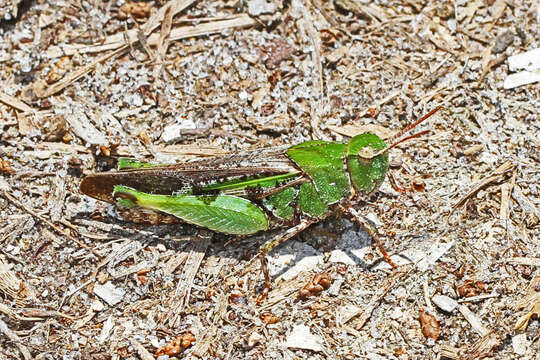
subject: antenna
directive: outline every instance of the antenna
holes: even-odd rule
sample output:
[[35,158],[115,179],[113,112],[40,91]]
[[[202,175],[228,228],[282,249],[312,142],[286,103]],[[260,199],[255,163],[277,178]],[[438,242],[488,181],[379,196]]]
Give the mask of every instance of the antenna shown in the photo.
[[[413,123],[407,126],[398,132],[392,139],[398,138],[418,125],[429,118],[437,112],[443,108],[443,106],[438,106],[422,117]],[[425,134],[429,132],[429,130],[425,130],[420,132],[410,135],[402,139],[398,140],[388,147],[383,149],[368,156],[366,158],[370,159],[375,157],[386,152],[392,148],[403,142],[420,136]]]

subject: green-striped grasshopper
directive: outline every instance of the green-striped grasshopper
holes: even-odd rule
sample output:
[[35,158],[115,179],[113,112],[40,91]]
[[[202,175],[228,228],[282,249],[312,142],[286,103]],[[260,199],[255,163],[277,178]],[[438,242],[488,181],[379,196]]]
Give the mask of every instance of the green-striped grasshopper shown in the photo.
[[[383,140],[373,133],[363,133],[352,138],[346,143],[322,141],[309,141],[284,149],[266,149],[175,165],[152,165],[129,160],[120,160],[118,171],[93,174],[83,179],[80,188],[83,193],[97,199],[116,204],[122,217],[133,222],[159,223],[180,221],[192,224],[217,232],[235,235],[250,235],[262,231],[280,227],[285,229],[280,235],[262,245],[260,254],[267,292],[270,285],[265,256],[270,250],[313,224],[335,213],[347,214],[367,230],[373,238],[387,262],[395,266],[380,243],[376,229],[359,215],[353,206],[364,200],[379,187],[385,178],[388,167],[388,150],[402,141],[426,133],[422,132],[396,141],[389,148]],[[398,133],[396,139],[438,111],[440,106]]]

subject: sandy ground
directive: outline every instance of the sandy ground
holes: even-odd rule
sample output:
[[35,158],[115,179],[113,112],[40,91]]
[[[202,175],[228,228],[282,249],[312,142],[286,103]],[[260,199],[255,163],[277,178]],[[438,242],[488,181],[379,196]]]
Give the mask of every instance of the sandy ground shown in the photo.
[[[540,351],[540,253],[539,234],[540,86],[532,81],[538,76],[538,53],[525,56],[525,65],[513,66],[514,56],[539,49],[540,4],[534,1],[481,0],[448,2],[398,1],[166,1],[127,3],[115,0],[79,2],[39,1],[3,1],[0,33],[0,359],[156,359],[179,358],[228,359],[537,359]],[[267,300],[256,303],[263,281],[258,263],[252,260],[269,232],[246,239],[206,234],[186,225],[141,226],[122,221],[111,206],[80,194],[78,186],[83,175],[112,168],[119,155],[152,161],[176,162],[274,146],[287,146],[311,139],[346,141],[351,136],[369,130],[388,137],[439,105],[445,108],[415,130],[430,132],[392,149],[390,174],[378,193],[356,209],[377,226],[384,244],[400,267],[393,269],[383,261],[367,232],[339,216],[322,221],[273,251],[268,258],[274,284]],[[509,76],[528,70],[521,81]]]

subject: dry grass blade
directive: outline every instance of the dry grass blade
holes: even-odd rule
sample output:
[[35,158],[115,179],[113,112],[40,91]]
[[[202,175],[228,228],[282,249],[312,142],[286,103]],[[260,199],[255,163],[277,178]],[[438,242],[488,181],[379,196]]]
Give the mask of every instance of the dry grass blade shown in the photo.
[[404,277],[408,274],[410,270],[405,269],[397,272],[385,279],[379,286],[377,292],[373,296],[368,304],[354,313],[349,315],[348,319],[343,319],[347,321],[360,314],[355,325],[355,329],[358,330],[362,329],[369,319],[371,315],[382,299],[392,288],[394,286],[403,280]]
[[321,57],[321,44],[318,33],[313,24],[313,19],[306,7],[299,2],[299,9],[302,15],[302,19],[298,21],[298,25],[302,28],[302,32],[306,33],[309,37],[312,45],[311,59],[315,69],[312,79],[313,81],[313,92],[310,99],[311,105],[311,127],[316,139],[323,139],[326,137],[320,131],[320,112],[322,108],[324,92],[323,91],[323,75]]
[[492,355],[493,349],[501,344],[502,340],[500,336],[496,332],[492,331],[485,335],[478,341],[472,345],[460,348],[456,348],[449,346],[441,346],[441,357],[456,360],[470,360],[483,359]]
[[164,20],[168,12],[172,18],[173,17],[180,12],[192,5],[196,0],[170,0],[164,5],[153,15],[149,19],[144,25],[144,33],[149,34],[158,27],[160,23]]
[[[206,35],[223,31],[230,28],[254,26],[258,23],[246,14],[241,14],[224,20],[219,20],[206,22],[191,26],[183,26],[171,29],[168,39],[171,41],[197,36]],[[96,45],[71,44],[62,46],[61,48],[53,47],[47,51],[47,56],[52,58],[64,55],[73,55],[77,53],[93,53],[117,49],[126,46],[126,38],[130,43],[134,43],[138,41],[137,30],[129,30],[124,33],[112,35],[106,38],[104,42]],[[159,42],[160,34],[152,33],[146,39],[147,45],[156,46]]]
[[16,109],[24,112],[25,113],[30,113],[34,112],[34,109],[22,101],[16,98],[1,91],[0,92],[0,102],[2,102]]
[[480,318],[475,314],[465,305],[460,305],[458,308],[459,310],[474,330],[482,336],[485,336],[489,332],[487,328],[483,325]]
[[182,279],[178,281],[176,289],[165,302],[165,312],[162,317],[161,321],[168,324],[173,327],[178,326],[183,308],[188,304],[193,283],[198,270],[204,258],[204,256],[213,236],[211,232],[201,230],[193,243],[193,247],[190,252],[182,271]]
[[48,97],[57,93],[93,70],[96,66],[98,64],[114,58],[121,55],[128,49],[128,45],[124,45],[116,50],[98,58],[90,63],[77,70],[60,80],[59,82],[55,83],[48,87],[43,87],[39,86],[34,89],[35,92],[38,97],[43,98]]
[[153,74],[154,80],[158,81],[160,80],[159,76],[162,68],[162,63],[165,57],[169,42],[169,38],[171,30],[173,15],[174,17],[174,13],[169,9],[165,14],[162,24],[159,38],[157,46],[157,62],[154,66],[154,72]]
[[3,333],[5,337],[11,341],[16,346],[23,356],[24,360],[29,360],[33,359],[28,349],[24,346],[22,341],[16,333],[15,333],[10,329],[9,328],[5,322],[0,319],[0,333]]
[[338,134],[344,135],[349,137],[353,137],[359,134],[366,132],[370,132],[375,134],[379,136],[382,140],[388,139],[394,137],[396,133],[386,128],[379,125],[374,124],[362,125],[358,126],[356,125],[348,124],[341,126],[329,126],[328,128],[332,131]]
[[524,297],[514,304],[514,309],[518,310],[522,310],[524,313],[521,314],[514,325],[515,330],[521,329],[520,330],[526,329],[528,325],[531,318],[535,315],[540,317],[540,293],[537,289],[540,285],[540,276],[535,276],[530,283],[526,289],[527,293]]
[[[111,45],[107,49],[117,49],[97,59],[85,66],[68,75],[60,81],[48,87],[36,87],[35,91],[37,96],[42,98],[54,95],[93,70],[97,64],[104,62],[122,55],[130,48],[123,41]],[[219,32],[232,27],[241,27],[254,25],[256,22],[247,16],[240,16],[234,19],[219,21],[197,25],[192,27],[185,27],[173,29],[170,33],[169,41],[195,36],[205,35],[210,33]],[[146,41],[148,45],[157,45],[159,38],[159,34],[152,34]],[[100,52],[104,49],[100,47]]]
[[99,260],[102,256],[93,249],[88,246],[79,240],[65,232],[59,227],[36,212],[21,203],[12,196],[5,191],[2,191],[2,195],[13,204],[18,207],[22,209],[36,218],[43,222],[51,228],[60,235],[65,237],[73,241],[83,248],[95,255]]
[[461,198],[460,198],[452,208],[448,216],[449,218],[454,211],[465,203],[468,199],[490,183],[500,181],[504,178],[505,174],[512,170],[514,167],[514,163],[507,161],[493,171],[488,175],[482,179],[473,184],[470,190]]

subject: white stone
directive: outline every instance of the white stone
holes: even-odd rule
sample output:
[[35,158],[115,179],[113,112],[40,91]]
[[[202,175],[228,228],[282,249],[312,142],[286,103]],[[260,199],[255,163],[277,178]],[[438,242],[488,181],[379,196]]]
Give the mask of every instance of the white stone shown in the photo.
[[283,274],[280,278],[287,281],[296,278],[297,275],[302,272],[306,272],[314,269],[315,267],[323,262],[323,257],[320,255],[316,256],[307,256],[303,258],[299,261],[290,269]]
[[504,89],[512,89],[521,86],[534,83],[540,81],[540,70],[534,71],[522,71],[517,73],[511,74],[505,78],[503,85]]
[[109,281],[103,285],[97,284],[94,287],[94,294],[95,294],[102,299],[108,304],[112,306],[116,304],[121,301],[125,293],[124,289],[117,288]]
[[287,348],[292,348],[309,350],[318,352],[323,351],[323,340],[320,336],[312,334],[309,327],[305,325],[301,324],[302,325],[295,325],[292,331],[287,335],[287,339],[284,345]]
[[250,0],[248,3],[248,13],[252,16],[257,16],[263,14],[270,14],[275,12],[276,8],[275,4],[267,2],[264,0]]
[[102,344],[107,340],[114,325],[114,323],[112,315],[105,321],[100,334],[98,338],[98,344]]
[[341,263],[349,265],[356,265],[355,261],[350,257],[343,251],[338,249],[331,251],[331,253],[328,261],[334,263]]
[[10,186],[6,180],[2,178],[0,178],[0,190],[5,191],[9,191],[10,187]]
[[524,355],[529,351],[530,343],[527,339],[527,335],[525,333],[514,336],[512,339],[512,346],[515,353],[519,355]]
[[370,221],[375,224],[376,227],[379,227],[383,225],[383,224],[375,213],[371,212],[364,216]]
[[339,326],[340,326],[346,323],[354,317],[358,315],[362,310],[363,309],[355,305],[349,304],[347,305],[341,306],[336,313],[336,321]]
[[160,243],[156,245],[157,250],[161,252],[165,252],[167,250],[164,244]]
[[13,246],[11,250],[9,252],[13,255],[15,256],[19,254],[20,252],[20,247],[18,246]]
[[91,310],[95,312],[97,312],[101,311],[105,308],[102,302],[96,299],[92,302],[91,306]]
[[164,127],[161,137],[163,141],[168,143],[177,141],[181,138],[183,130],[191,130],[196,128],[196,125],[193,120],[189,119],[182,119],[180,123],[176,123],[170,124]]
[[453,299],[447,296],[441,295],[434,295],[432,299],[433,303],[441,309],[447,312],[451,312],[457,308],[458,306],[458,302]]

